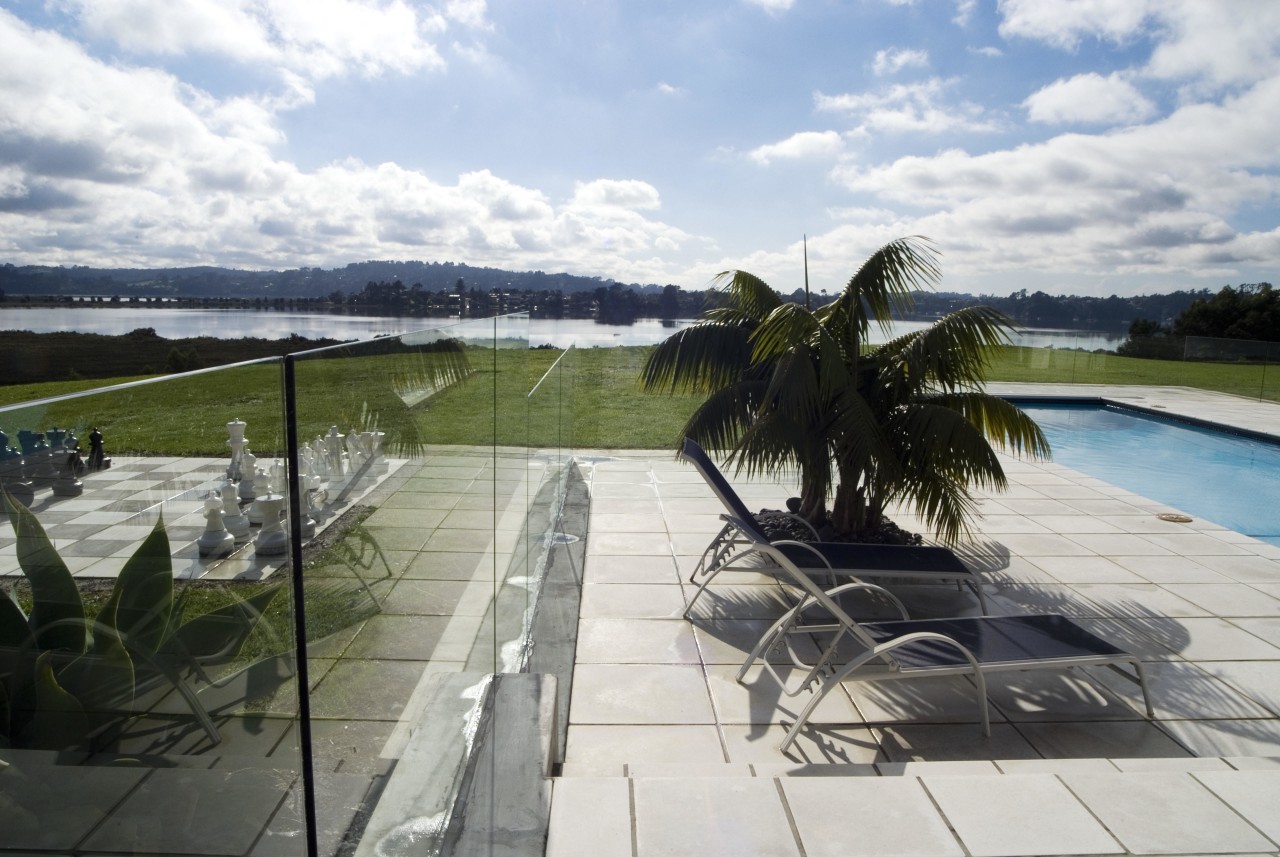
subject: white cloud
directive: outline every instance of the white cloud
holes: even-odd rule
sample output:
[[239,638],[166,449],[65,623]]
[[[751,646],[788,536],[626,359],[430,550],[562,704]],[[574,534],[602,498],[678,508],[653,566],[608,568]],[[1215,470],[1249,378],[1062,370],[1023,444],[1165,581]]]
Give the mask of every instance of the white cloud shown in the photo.
[[923,50],[899,49],[877,50],[872,65],[873,72],[878,76],[883,76],[895,74],[903,69],[912,67],[923,68],[928,66],[928,52]]
[[1220,105],[1190,105],[1157,122],[1103,135],[1064,134],[1044,142],[977,155],[954,149],[929,157],[908,157],[870,168],[838,167],[832,176],[851,191],[919,212],[906,225],[937,240],[949,256],[948,268],[973,274],[1016,270],[1071,272],[1073,276],[1152,272],[1196,276],[1229,276],[1233,266],[1280,258],[1280,230],[1250,233],[1232,225],[1229,220],[1244,207],[1273,205],[1280,196],[1280,159],[1270,118],[1280,111],[1280,81],[1278,77]]
[[820,132],[799,132],[780,142],[761,146],[751,151],[747,157],[761,165],[767,165],[774,160],[794,160],[824,158],[830,158],[839,154],[843,148],[843,139],[838,132],[828,130]]
[[749,4],[759,7],[772,14],[779,14],[790,10],[794,4],[795,0],[744,0]]
[[1087,37],[1123,45],[1144,37],[1156,42],[1143,74],[1169,80],[1193,80],[1202,88],[1249,84],[1280,72],[1280,4],[1250,0],[1000,0],[999,8],[1003,18],[998,31],[1007,38],[1027,38],[1072,51]]
[[998,128],[998,123],[986,116],[982,106],[967,102],[951,105],[944,102],[943,95],[953,83],[936,77],[919,83],[896,85],[882,91],[833,95],[815,94],[816,110],[848,113],[861,119],[860,130],[895,132],[941,133],[963,131],[973,132],[990,131]]
[[1000,0],[998,8],[1003,18],[998,30],[1004,38],[1020,37],[1040,41],[1059,48],[1075,50],[1083,38],[1090,37],[1116,42],[1122,42],[1138,34],[1151,9],[1168,0]]
[[659,94],[667,96],[678,96],[684,94],[684,90],[680,87],[668,83],[664,82],[659,82],[655,88]]
[[1035,92],[1024,101],[1030,120],[1050,124],[1082,123],[1101,124],[1125,124],[1147,119],[1155,113],[1156,106],[1121,75],[1114,73],[1107,77],[1091,72],[1054,82]]
[[967,26],[971,21],[977,9],[978,4],[977,0],[957,0],[956,5],[956,12],[953,18],[953,22],[962,27]]
[[[449,22],[439,13],[421,14],[403,0],[60,0],[61,5],[77,17],[84,30],[95,38],[111,41],[137,56],[200,54],[220,56],[242,63],[265,63],[315,80],[354,72],[370,78],[386,72],[400,73],[440,67],[444,63],[431,39],[443,33]],[[454,0],[446,6],[452,20],[470,27],[484,27],[484,2]]]
[[59,35],[31,28],[0,9],[0,104],[0,257],[19,262],[104,265],[226,264],[250,267],[333,266],[364,258],[450,258],[519,269],[570,270],[650,281],[670,280],[668,256],[695,238],[651,217],[662,205],[657,189],[644,181],[619,179],[580,182],[571,198],[557,203],[544,193],[482,170],[463,173],[452,184],[392,163],[371,165],[353,157],[307,172],[274,157],[269,148],[281,138],[272,104],[243,97],[221,98],[186,85],[165,72],[103,63]]

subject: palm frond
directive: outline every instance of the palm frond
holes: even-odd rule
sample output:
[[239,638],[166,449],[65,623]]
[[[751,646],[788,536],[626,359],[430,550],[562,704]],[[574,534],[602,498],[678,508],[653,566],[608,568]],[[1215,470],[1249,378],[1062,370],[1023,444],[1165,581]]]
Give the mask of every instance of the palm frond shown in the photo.
[[[736,449],[743,435],[755,419],[766,383],[758,380],[746,380],[727,385],[711,394],[692,414],[680,434],[692,438],[706,449],[720,451]],[[679,449],[679,439],[675,438],[673,445]]]
[[712,280],[713,286],[721,289],[728,295],[731,306],[757,319],[763,318],[784,302],[781,296],[771,287],[757,276],[741,270],[723,271]]
[[910,236],[887,243],[870,256],[854,274],[837,300],[825,310],[832,326],[855,331],[858,341],[865,340],[872,317],[887,333],[895,316],[908,312],[914,307],[913,292],[934,287],[941,275],[936,253],[931,242],[922,236]]
[[640,385],[643,390],[654,392],[711,392],[737,381],[750,366],[751,348],[748,331],[741,326],[716,322],[700,322],[677,332],[659,344],[648,354],[640,374]]
[[1052,452],[1047,439],[1036,422],[1018,407],[1005,399],[980,392],[938,393],[927,400],[933,404],[959,413],[993,444],[1014,454],[1044,459],[1051,458]]
[[1012,322],[1005,316],[992,308],[979,306],[966,308],[949,314],[927,328],[902,335],[876,348],[873,353],[905,387],[899,393],[933,387],[950,390],[975,387],[981,384],[992,348],[1007,344]]

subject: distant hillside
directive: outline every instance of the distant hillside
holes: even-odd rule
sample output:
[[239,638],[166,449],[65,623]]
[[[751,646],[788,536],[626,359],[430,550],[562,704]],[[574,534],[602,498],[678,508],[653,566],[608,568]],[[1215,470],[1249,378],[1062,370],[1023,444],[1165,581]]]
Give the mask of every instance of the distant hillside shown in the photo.
[[[367,283],[401,281],[406,287],[416,284],[429,291],[453,290],[459,280],[463,280],[467,289],[490,290],[559,291],[567,295],[616,284],[613,280],[562,273],[518,272],[446,262],[421,262],[365,261],[330,270],[311,268],[261,272],[212,267],[141,269],[1,265],[0,270],[0,290],[7,294],[167,297],[320,298],[337,291],[358,293]],[[661,291],[662,285],[617,283],[641,293]]]

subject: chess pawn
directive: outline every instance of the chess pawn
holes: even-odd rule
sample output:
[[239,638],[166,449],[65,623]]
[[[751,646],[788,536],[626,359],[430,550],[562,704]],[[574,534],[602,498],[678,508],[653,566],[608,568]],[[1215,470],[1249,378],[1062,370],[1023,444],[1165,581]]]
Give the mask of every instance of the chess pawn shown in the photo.
[[223,508],[223,524],[225,528],[233,537],[236,543],[242,543],[248,541],[251,531],[249,519],[240,511],[235,484],[229,481],[221,485],[221,493]]
[[285,501],[282,495],[267,494],[257,498],[255,505],[260,511],[263,523],[260,531],[254,541],[255,554],[262,556],[275,556],[287,553],[288,547],[288,536],[284,529],[281,517]]
[[267,483],[268,493],[272,494],[287,495],[287,484],[286,473],[283,463],[276,459],[269,468]]
[[331,480],[338,481],[344,476],[343,455],[342,441],[344,437],[335,425],[331,427],[324,439]]
[[225,528],[223,513],[223,502],[218,496],[211,496],[205,501],[204,514],[206,521],[206,528],[197,541],[199,556],[208,558],[226,556],[234,549],[235,541],[234,535]]
[[386,473],[389,469],[389,464],[383,452],[383,445],[385,441],[385,433],[381,431],[373,431],[367,433],[366,445],[373,468],[377,473]]
[[311,446],[313,462],[315,474],[321,482],[328,481],[329,477],[329,467],[325,451],[323,439],[317,435]]
[[245,449],[241,461],[238,494],[241,501],[253,501],[257,496],[257,490],[255,483],[257,474],[256,465],[257,457]]

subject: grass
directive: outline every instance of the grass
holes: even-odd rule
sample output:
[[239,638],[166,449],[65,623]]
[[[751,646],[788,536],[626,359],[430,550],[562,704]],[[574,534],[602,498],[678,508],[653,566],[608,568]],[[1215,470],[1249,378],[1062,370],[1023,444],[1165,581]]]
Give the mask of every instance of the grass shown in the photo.
[[[682,427],[699,402],[699,397],[643,394],[636,383],[647,346],[577,350],[466,348],[464,365],[440,351],[392,352],[370,348],[337,349],[296,363],[297,415],[302,440],[323,434],[334,424],[344,433],[375,428],[385,432],[388,450],[401,454],[418,452],[429,444],[596,448],[674,449]],[[215,370],[196,375],[163,377],[145,384],[0,412],[0,424],[15,445],[17,428],[72,427],[83,439],[91,425],[101,426],[109,454],[227,455],[225,423],[236,418],[247,421],[250,447],[260,458],[283,455],[284,385],[281,365],[271,363]],[[1188,386],[1280,401],[1280,368],[1255,365],[1162,361],[1064,350],[1010,347],[995,355],[988,380]],[[76,381],[0,388],[0,405],[81,392],[96,382]],[[458,384],[440,380],[451,371],[466,373]]]

